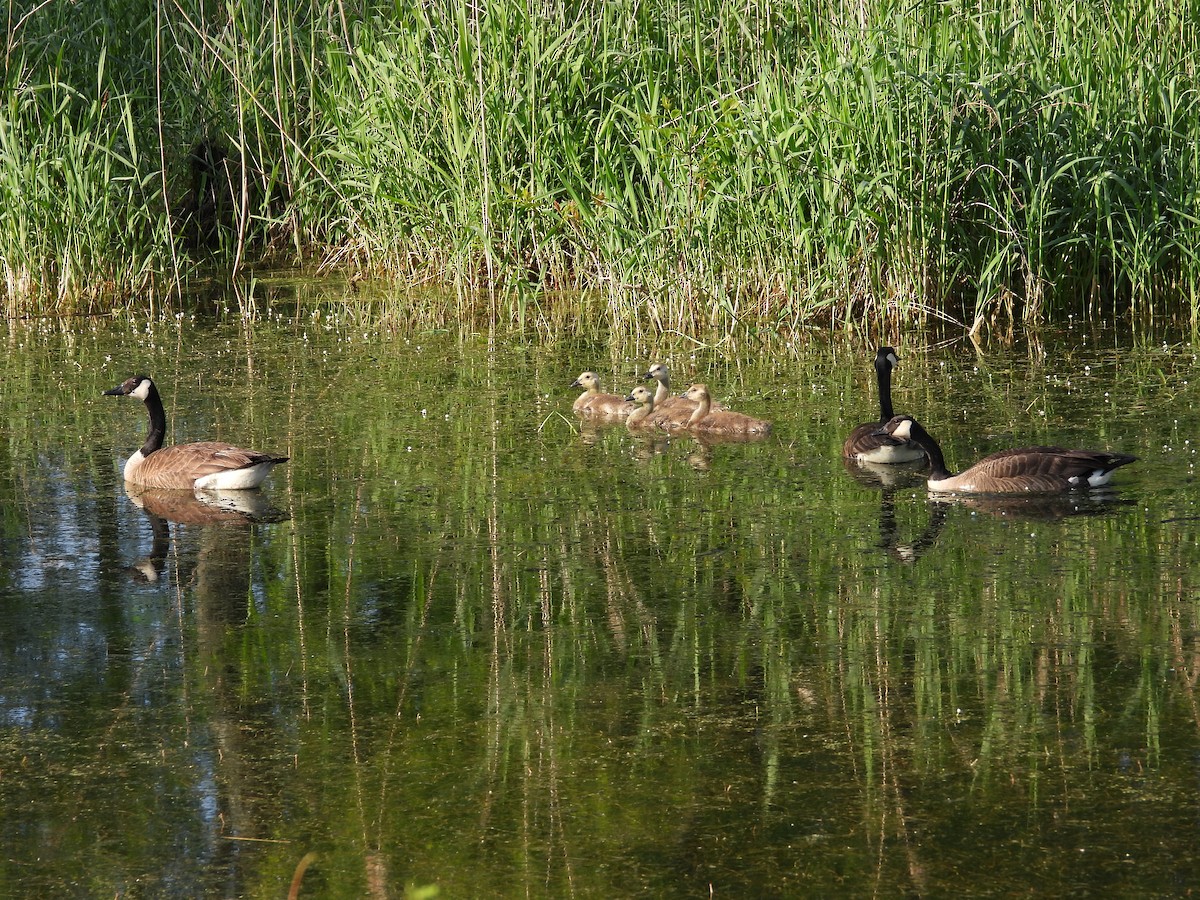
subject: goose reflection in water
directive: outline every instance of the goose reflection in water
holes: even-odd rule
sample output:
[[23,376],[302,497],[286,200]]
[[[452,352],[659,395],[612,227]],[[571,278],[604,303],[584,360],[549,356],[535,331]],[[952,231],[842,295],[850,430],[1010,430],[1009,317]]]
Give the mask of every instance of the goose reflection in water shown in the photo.
[[846,460],[847,471],[862,485],[880,489],[879,546],[901,562],[912,563],[933,546],[945,525],[951,508],[958,507],[969,511],[1017,521],[1057,521],[1073,517],[1096,517],[1110,514],[1135,502],[1111,490],[1092,490],[1085,493],[1019,496],[955,495],[930,495],[925,501],[930,514],[926,527],[914,541],[902,542],[896,514],[896,492],[922,484],[925,477],[923,466],[886,465],[869,468],[860,463]]
[[181,610],[181,626],[195,645],[186,662],[203,685],[204,707],[196,712],[195,723],[202,723],[208,737],[202,737],[199,728],[188,735],[198,759],[206,760],[213,777],[202,779],[194,786],[202,802],[211,807],[223,830],[231,834],[252,834],[266,816],[262,786],[271,775],[257,761],[273,758],[260,743],[257,730],[247,726],[239,633],[248,623],[256,566],[252,532],[263,524],[287,519],[257,491],[203,492],[136,490],[127,485],[129,500],[146,514],[154,535],[149,555],[130,568],[132,574],[161,590],[165,586]]
[[930,502],[925,503],[930,513],[925,529],[911,541],[902,540],[896,514],[896,492],[924,485],[926,468],[924,459],[906,462],[885,464],[873,463],[850,457],[843,457],[843,464],[848,474],[862,486],[880,490],[879,537],[878,546],[899,562],[914,563],[935,544],[945,524],[947,513],[946,507]]
[[1054,521],[1072,517],[1095,517],[1112,513],[1122,507],[1134,504],[1134,500],[1121,497],[1116,490],[1094,490],[1054,495],[1007,496],[997,495],[954,495],[946,494],[932,495],[929,500],[937,506],[944,508],[959,507],[997,517],[1029,521]]
[[923,456],[920,460],[889,464],[875,463],[849,457],[843,457],[844,468],[853,479],[865,487],[877,489],[882,488],[895,488],[923,486],[926,480],[927,464]]
[[[164,573],[170,547],[170,523],[188,526],[217,526],[215,533],[206,540],[202,539],[198,565],[211,561],[214,555],[212,544],[221,549],[223,555],[234,553],[239,545],[244,546],[247,534],[235,535],[239,527],[286,520],[286,515],[274,508],[260,492],[199,490],[194,492],[171,490],[141,489],[126,483],[125,492],[131,503],[144,511],[151,526],[152,542],[149,555],[129,567],[132,574],[147,582],[158,582]],[[221,533],[226,529],[233,529],[228,533]]]
[[914,563],[935,544],[945,524],[947,511],[944,506],[928,502],[929,518],[924,530],[911,541],[902,541],[896,515],[895,494],[898,488],[885,485],[881,492],[879,527],[880,535],[879,546],[894,558],[903,563]]

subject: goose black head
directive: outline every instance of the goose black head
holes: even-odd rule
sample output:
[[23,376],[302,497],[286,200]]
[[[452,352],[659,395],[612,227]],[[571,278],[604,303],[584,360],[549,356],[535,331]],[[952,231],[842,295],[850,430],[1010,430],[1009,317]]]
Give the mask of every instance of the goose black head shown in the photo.
[[920,427],[910,415],[899,415],[893,417],[873,432],[874,435],[883,436],[890,436],[900,440],[910,440],[913,435],[913,430]]
[[144,375],[136,375],[129,378],[116,387],[104,392],[104,395],[123,396],[131,396],[145,401],[154,384],[149,377]]

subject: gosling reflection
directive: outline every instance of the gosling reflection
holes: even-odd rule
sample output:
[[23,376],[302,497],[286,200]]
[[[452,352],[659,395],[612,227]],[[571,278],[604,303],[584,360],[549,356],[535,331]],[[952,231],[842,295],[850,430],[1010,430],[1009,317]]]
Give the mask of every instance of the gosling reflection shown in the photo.
[[691,447],[687,455],[687,462],[697,471],[708,471],[719,447],[726,445],[733,445],[759,443],[768,438],[769,434],[733,433],[724,434],[718,433],[699,433],[683,432],[691,441]]
[[584,419],[581,421],[579,433],[581,441],[583,445],[589,447],[597,445],[601,440],[605,432],[595,421]]
[[682,448],[683,458],[690,467],[698,471],[705,472],[711,468],[717,448],[723,445],[761,442],[766,435],[738,435],[704,434],[681,431],[668,432],[655,429],[636,429],[630,431],[632,458],[639,463],[646,463],[668,452],[673,446]]
[[648,429],[644,429],[637,431],[630,431],[631,443],[631,454],[634,460],[640,463],[646,463],[665,453],[671,444],[671,440],[668,435]]

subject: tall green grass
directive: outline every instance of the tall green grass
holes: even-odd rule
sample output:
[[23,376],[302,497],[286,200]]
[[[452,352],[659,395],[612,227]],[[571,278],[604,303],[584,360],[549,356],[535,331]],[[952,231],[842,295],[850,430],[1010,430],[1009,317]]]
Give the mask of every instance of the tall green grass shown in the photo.
[[445,286],[455,315],[501,322],[562,315],[663,329],[789,329],[817,319],[840,323],[947,318],[968,328],[992,321],[1038,323],[1072,312],[1197,317],[1200,268],[1196,192],[1200,179],[1200,106],[1196,99],[1200,18],[1187,3],[934,3],[691,0],[400,2],[318,7],[289,0],[269,5],[174,0],[151,11],[117,0],[80,7],[58,0],[9,19],[0,120],[0,254],[8,313],[112,303],[185,284],[200,273],[279,261],[344,267],[410,284]]

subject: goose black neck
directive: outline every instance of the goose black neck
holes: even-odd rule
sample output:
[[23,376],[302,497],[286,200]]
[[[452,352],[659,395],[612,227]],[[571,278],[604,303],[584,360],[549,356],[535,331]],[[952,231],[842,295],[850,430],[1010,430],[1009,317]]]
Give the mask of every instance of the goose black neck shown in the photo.
[[929,468],[928,479],[939,480],[950,477],[952,473],[947,468],[942,450],[934,438],[917,421],[912,421],[910,431],[910,439],[919,446],[927,455],[929,462]]
[[886,423],[895,415],[891,396],[891,363],[887,356],[880,354],[876,359],[877,378],[880,402],[880,423]]
[[146,440],[141,449],[143,458],[148,457],[162,446],[166,430],[166,419],[162,401],[155,385],[151,383],[144,402],[146,407],[149,419],[149,427]]

